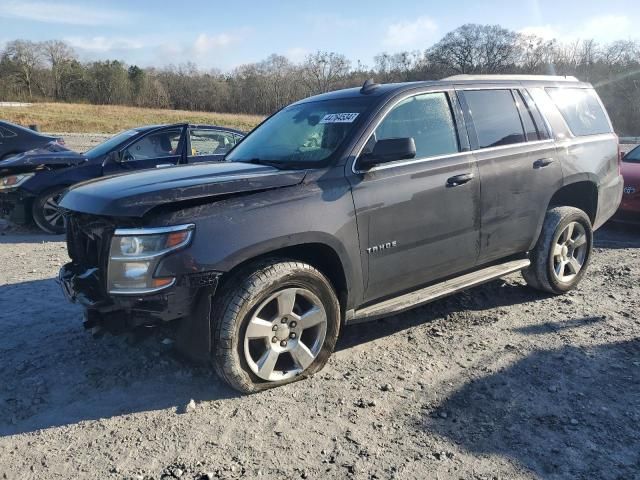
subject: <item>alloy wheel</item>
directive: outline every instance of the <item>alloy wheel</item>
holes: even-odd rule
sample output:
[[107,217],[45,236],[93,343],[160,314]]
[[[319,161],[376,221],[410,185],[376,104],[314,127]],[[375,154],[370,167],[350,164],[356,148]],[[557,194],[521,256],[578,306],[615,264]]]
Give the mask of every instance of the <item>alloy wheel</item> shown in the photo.
[[587,236],[584,227],[578,222],[575,221],[568,224],[560,234],[553,248],[553,271],[555,276],[558,281],[566,283],[570,282],[581,270],[586,260],[588,249]]
[[272,381],[284,380],[300,374],[310,366],[320,352],[326,337],[327,325],[327,314],[321,301],[315,294],[304,288],[286,288],[274,293],[257,307],[250,320],[244,336],[244,351],[245,359],[253,373],[263,380]]
[[59,201],[62,195],[61,193],[56,193],[46,199],[42,207],[42,211],[43,217],[52,227],[56,229],[64,227],[64,218],[60,210],[59,205]]

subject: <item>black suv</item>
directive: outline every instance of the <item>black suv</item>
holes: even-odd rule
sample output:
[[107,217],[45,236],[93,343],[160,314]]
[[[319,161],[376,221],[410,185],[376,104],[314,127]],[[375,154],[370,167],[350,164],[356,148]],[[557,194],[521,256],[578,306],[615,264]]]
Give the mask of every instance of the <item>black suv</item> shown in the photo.
[[594,88],[571,77],[497,76],[458,76],[439,81],[378,85],[368,80],[363,87],[327,93],[294,103],[268,118],[226,155],[225,162],[154,170],[84,183],[72,188],[60,201],[68,220],[68,247],[71,260],[58,275],[67,297],[86,306],[86,327],[117,332],[139,326],[177,320],[177,347],[193,358],[212,361],[221,377],[240,391],[253,392],[308,376],[322,368],[334,348],[341,326],[393,314],[521,269],[528,285],[557,295],[575,287],[585,273],[592,249],[592,233],[616,211],[622,192],[617,138]]

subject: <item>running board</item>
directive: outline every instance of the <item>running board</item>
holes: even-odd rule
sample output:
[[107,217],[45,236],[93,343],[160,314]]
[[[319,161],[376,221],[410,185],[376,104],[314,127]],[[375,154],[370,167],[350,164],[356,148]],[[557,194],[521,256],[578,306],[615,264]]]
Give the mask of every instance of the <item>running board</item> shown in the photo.
[[487,282],[505,275],[519,271],[530,265],[530,259],[520,259],[488,267],[412,292],[360,309],[355,311],[352,318],[348,320],[349,324],[368,321],[399,313],[425,304],[454,293]]

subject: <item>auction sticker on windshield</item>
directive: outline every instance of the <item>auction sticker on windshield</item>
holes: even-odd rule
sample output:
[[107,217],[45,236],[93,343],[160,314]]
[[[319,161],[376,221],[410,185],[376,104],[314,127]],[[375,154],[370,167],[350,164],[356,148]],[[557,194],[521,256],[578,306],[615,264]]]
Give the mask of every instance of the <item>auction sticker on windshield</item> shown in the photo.
[[334,113],[332,114],[327,114],[321,119],[320,124],[337,123],[352,123],[356,118],[360,114],[356,113]]

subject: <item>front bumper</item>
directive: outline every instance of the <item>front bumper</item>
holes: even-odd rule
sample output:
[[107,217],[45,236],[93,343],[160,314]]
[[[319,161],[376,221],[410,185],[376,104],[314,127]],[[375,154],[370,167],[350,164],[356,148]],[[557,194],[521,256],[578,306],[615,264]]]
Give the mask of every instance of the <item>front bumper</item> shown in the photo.
[[29,218],[28,213],[28,208],[27,204],[31,202],[31,197],[24,195],[18,190],[13,190],[11,191],[0,191],[0,215],[8,215],[12,222],[23,224],[27,223]]
[[78,303],[85,307],[85,327],[90,328],[98,327],[115,334],[122,333],[139,326],[150,326],[189,316],[193,311],[199,291],[205,286],[214,291],[217,285],[219,274],[212,272],[206,275],[200,274],[183,278],[173,286],[155,294],[145,295],[108,295],[105,290],[97,268],[84,269],[73,263],[68,263],[62,267],[58,275],[58,281],[66,298],[73,303]]

